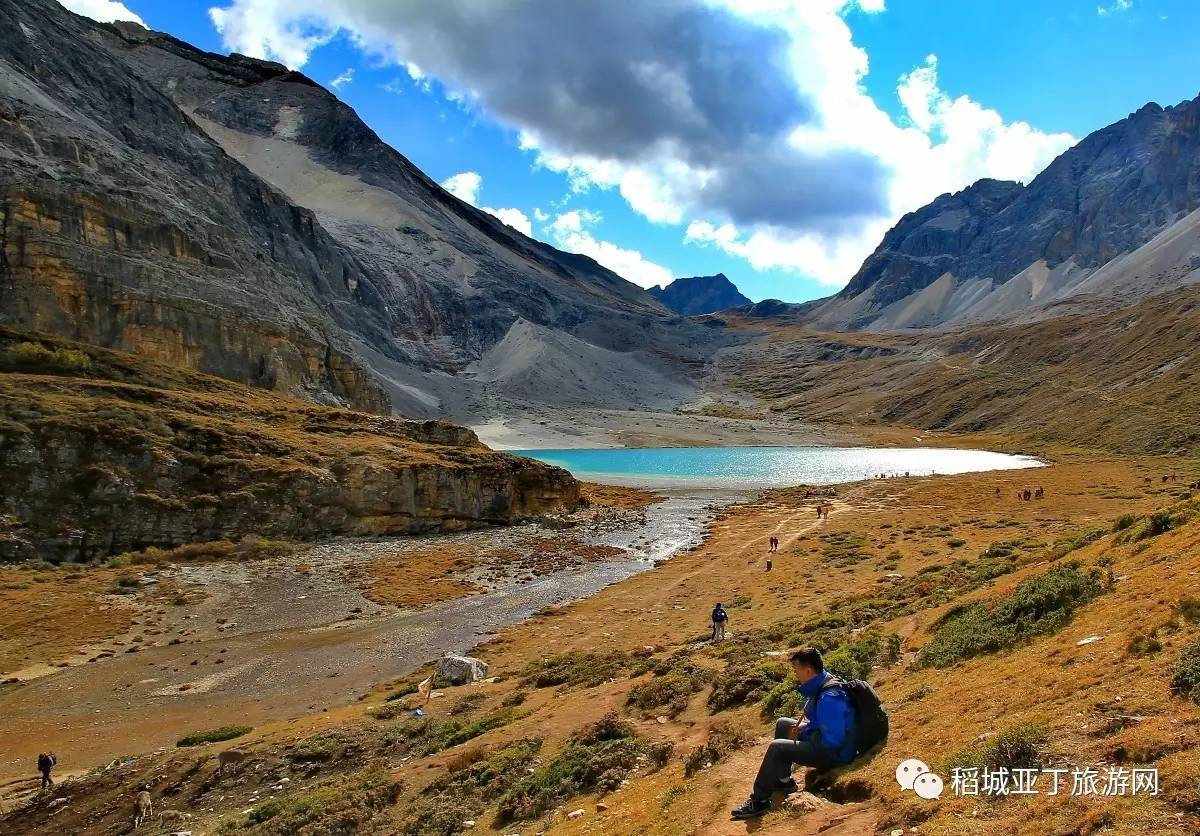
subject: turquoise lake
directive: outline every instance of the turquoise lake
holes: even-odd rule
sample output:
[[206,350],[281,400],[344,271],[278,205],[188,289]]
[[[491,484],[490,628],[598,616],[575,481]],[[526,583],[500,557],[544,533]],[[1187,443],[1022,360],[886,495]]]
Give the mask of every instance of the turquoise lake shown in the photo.
[[831,484],[861,480],[880,476],[919,476],[1041,467],[1044,463],[1033,457],[975,450],[925,448],[813,447],[683,447],[669,448],[560,449],[512,450],[508,452],[563,467],[579,478],[618,484],[638,484],[729,487],[768,487]]

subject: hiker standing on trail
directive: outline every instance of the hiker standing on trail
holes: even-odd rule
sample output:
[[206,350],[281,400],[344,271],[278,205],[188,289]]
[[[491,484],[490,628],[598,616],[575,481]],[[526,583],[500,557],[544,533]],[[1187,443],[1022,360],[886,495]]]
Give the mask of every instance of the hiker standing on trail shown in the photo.
[[822,772],[847,763],[885,740],[887,735],[887,716],[870,686],[858,679],[845,682],[825,670],[820,650],[809,647],[796,652],[790,658],[799,693],[807,700],[800,719],[780,718],[775,723],[775,738],[769,746],[756,776],[752,794],[743,805],[731,811],[731,819],[742,820],[757,818],[770,810],[772,794],[776,792],[791,793],[798,789],[791,775],[792,766],[796,764],[813,767]]
[[37,767],[42,777],[42,790],[54,785],[54,781],[51,777],[51,772],[56,764],[56,756],[52,753],[45,752],[39,754],[37,761]]
[[712,641],[716,643],[724,640],[726,624],[728,620],[728,616],[721,602],[717,602],[711,614],[712,622]]

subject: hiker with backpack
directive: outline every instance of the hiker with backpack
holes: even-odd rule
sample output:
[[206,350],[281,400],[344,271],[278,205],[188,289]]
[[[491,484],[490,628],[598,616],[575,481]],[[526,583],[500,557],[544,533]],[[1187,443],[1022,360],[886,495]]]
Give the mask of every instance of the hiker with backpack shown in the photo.
[[725,626],[728,620],[728,616],[721,602],[717,602],[711,614],[712,624],[712,641],[715,643],[724,640],[725,636]]
[[887,715],[871,686],[861,680],[844,681],[825,670],[821,651],[810,647],[793,653],[790,660],[798,685],[797,690],[806,700],[801,719],[779,718],[775,725],[775,738],[769,746],[756,776],[752,793],[746,803],[730,812],[733,820],[749,820],[763,815],[771,809],[771,797],[776,791],[786,794],[797,791],[797,785],[791,774],[793,765],[809,766],[823,772],[848,763],[886,739],[888,726]]
[[37,761],[37,767],[42,777],[41,789],[45,789],[54,785],[54,781],[51,777],[51,772],[56,764],[56,756],[52,753],[44,752],[39,754]]

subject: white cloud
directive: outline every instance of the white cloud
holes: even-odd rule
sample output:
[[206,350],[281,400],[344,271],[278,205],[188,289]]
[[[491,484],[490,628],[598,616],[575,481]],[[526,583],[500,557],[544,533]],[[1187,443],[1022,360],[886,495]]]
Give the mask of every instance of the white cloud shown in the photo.
[[534,217],[539,223],[543,223],[549,219],[550,215],[539,207],[535,207],[533,210]]
[[623,248],[610,242],[596,239],[588,227],[599,223],[602,219],[599,213],[581,209],[558,214],[548,228],[553,243],[564,250],[588,256],[624,278],[644,288],[664,286],[672,281],[674,277],[671,270],[647,259],[637,250]]
[[[846,11],[886,14],[884,0],[659,0],[607,12],[605,4],[564,4],[551,0],[497,0],[483,5],[457,0],[401,8],[388,0],[221,0],[224,6],[210,11],[227,47],[299,67],[314,49],[342,31],[376,60],[402,67],[416,83],[467,96],[472,107],[518,132],[520,145],[544,167],[565,175],[574,194],[598,188],[617,191],[633,210],[654,223],[682,226],[688,243],[718,247],[761,269],[778,268],[809,276],[833,288],[847,281],[892,222],[944,192],[961,189],[983,176],[1028,181],[1075,138],[1011,120],[965,95],[951,96],[939,86],[936,55],[896,81],[903,117],[895,120],[866,93],[867,53],[853,42]],[[658,270],[634,251],[617,248],[635,267],[617,271],[636,281]],[[562,239],[599,252],[605,244],[580,228]],[[602,44],[593,34],[601,22],[611,27]],[[1133,0],[1113,0],[1112,10],[1127,10]]]
[[533,237],[532,225],[528,217],[520,209],[510,208],[502,208],[480,207],[486,212],[496,217],[504,223],[529,237]]
[[482,187],[482,176],[473,171],[464,171],[451,176],[441,183],[442,187],[460,199],[496,217],[504,223],[532,238],[532,225],[527,215],[517,208],[496,208],[478,205]]
[[482,177],[475,171],[464,171],[451,176],[441,183],[442,187],[460,199],[473,205],[477,204],[482,184]]
[[61,4],[70,11],[103,22],[132,21],[144,26],[145,22],[135,13],[130,10],[122,3],[115,0],[60,0]]
[[353,81],[355,72],[354,68],[347,68],[329,83],[335,89],[339,89]]
[[1097,13],[1101,16],[1108,16],[1112,14],[1124,12],[1130,10],[1133,5],[1133,0],[1114,0],[1114,2],[1107,6],[1097,6]]

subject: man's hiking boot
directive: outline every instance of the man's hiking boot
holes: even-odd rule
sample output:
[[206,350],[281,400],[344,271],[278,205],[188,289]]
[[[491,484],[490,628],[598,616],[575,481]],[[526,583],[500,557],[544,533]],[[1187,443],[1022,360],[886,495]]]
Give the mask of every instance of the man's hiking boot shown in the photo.
[[771,805],[769,800],[758,800],[751,797],[741,806],[731,811],[731,820],[747,820],[757,818],[767,813],[770,809]]
[[778,785],[778,791],[786,795],[794,793],[798,791],[798,786],[794,778],[790,777],[780,781]]

